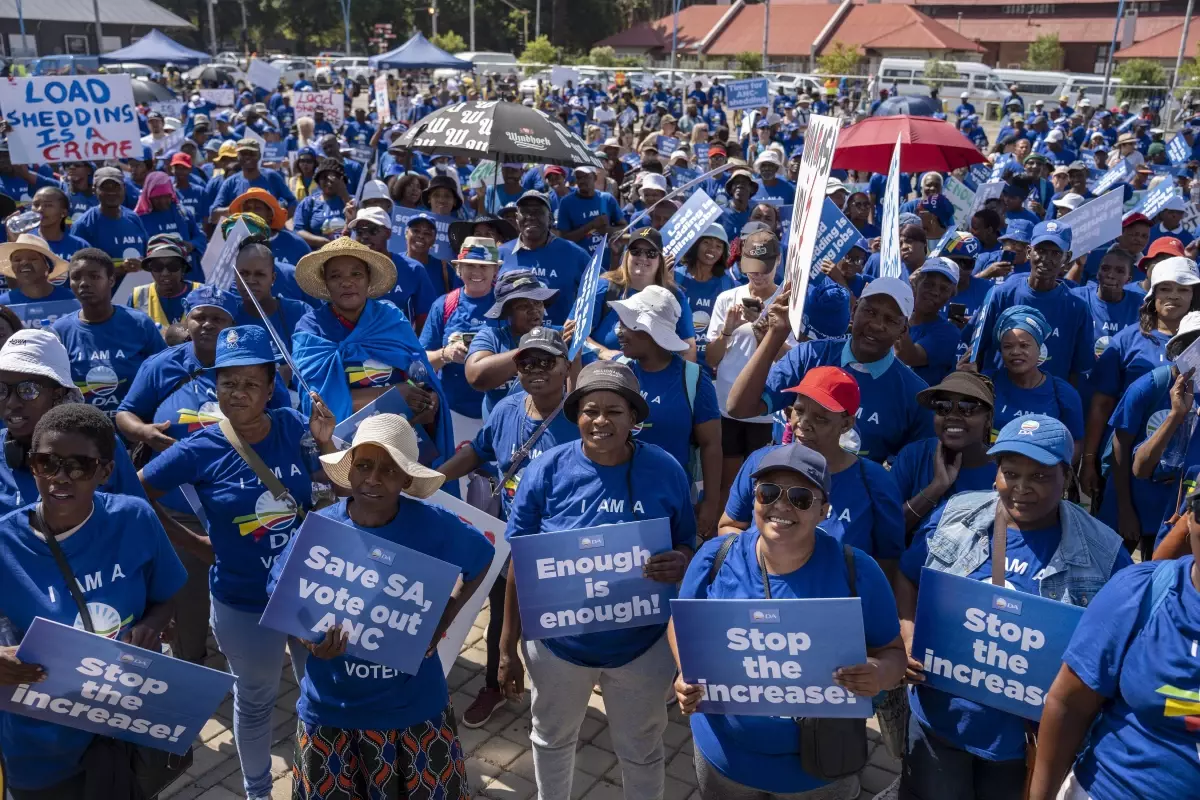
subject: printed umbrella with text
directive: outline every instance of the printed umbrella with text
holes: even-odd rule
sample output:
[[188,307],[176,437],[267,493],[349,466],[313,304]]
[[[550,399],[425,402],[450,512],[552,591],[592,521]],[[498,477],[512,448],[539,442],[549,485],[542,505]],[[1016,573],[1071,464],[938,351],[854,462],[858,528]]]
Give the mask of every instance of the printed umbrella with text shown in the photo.
[[903,116],[871,117],[840,131],[831,169],[841,169],[867,171],[887,175],[898,132],[901,136],[900,171],[907,173],[933,171],[946,173],[958,168],[988,162],[974,144],[948,122],[931,118],[902,115]]

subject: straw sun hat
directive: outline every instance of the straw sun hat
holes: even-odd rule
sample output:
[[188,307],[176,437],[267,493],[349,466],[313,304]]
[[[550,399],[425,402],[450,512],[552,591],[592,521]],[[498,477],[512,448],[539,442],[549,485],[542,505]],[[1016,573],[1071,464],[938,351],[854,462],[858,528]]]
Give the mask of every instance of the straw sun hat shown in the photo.
[[386,450],[395,464],[413,480],[404,493],[420,499],[427,498],[439,489],[445,480],[445,476],[420,464],[418,460],[418,444],[415,432],[407,420],[401,415],[383,413],[367,418],[356,430],[350,450],[320,456],[326,474],[332,482],[343,488],[350,488],[349,477],[355,450],[365,444],[373,444]]
[[367,291],[369,297],[377,299],[391,290],[396,285],[397,271],[391,258],[347,237],[339,237],[318,250],[302,257],[295,267],[295,279],[302,292],[321,300],[331,300],[325,279],[324,266],[329,260],[341,256],[351,256],[367,264],[370,278]]

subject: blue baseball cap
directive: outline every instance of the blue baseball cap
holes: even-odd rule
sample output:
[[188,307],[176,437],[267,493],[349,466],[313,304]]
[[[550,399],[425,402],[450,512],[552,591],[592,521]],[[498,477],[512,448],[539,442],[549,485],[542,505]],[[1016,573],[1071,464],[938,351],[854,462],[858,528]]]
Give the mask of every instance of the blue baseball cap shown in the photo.
[[221,331],[217,340],[213,369],[272,363],[277,361],[270,336],[265,329],[256,325],[244,325],[227,328]]
[[871,251],[869,242],[865,237],[861,237],[853,242],[850,249],[859,249],[866,253],[870,254]]
[[850,294],[848,290],[831,280],[825,280],[815,284],[810,283],[807,293],[801,325],[803,334],[811,340],[823,340],[845,336],[850,325]]
[[973,259],[977,257],[981,248],[981,244],[975,236],[964,231],[956,231],[943,248],[941,254],[949,258]]
[[1000,432],[995,443],[988,452],[989,456],[1012,453],[1028,457],[1043,465],[1070,464],[1072,459],[1074,443],[1070,433],[1064,424],[1055,418],[1040,413],[1013,418]]
[[1069,227],[1056,220],[1039,222],[1033,229],[1031,245],[1036,247],[1039,243],[1048,242],[1056,244],[1064,253],[1071,249],[1072,234]]
[[774,471],[785,471],[797,473],[824,491],[827,500],[831,486],[831,480],[826,459],[819,453],[800,443],[792,443],[772,449],[762,460],[757,468],[751,476],[754,481]]
[[189,291],[183,300],[185,314],[202,307],[218,308],[228,313],[231,319],[235,318],[240,301],[236,296],[229,292],[224,291],[210,284],[203,284]]
[[1033,223],[1027,220],[1013,220],[1008,222],[1007,226],[1003,234],[997,238],[1001,241],[1014,241],[1030,245],[1033,227]]
[[425,222],[432,226],[436,229],[436,222],[433,216],[426,212],[419,212],[408,219],[405,228],[412,227],[415,222]]

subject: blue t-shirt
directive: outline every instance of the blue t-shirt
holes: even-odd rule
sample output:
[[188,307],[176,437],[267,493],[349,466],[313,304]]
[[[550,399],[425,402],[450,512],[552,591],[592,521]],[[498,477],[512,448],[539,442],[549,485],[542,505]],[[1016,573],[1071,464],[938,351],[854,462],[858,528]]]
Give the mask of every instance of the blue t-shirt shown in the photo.
[[992,288],[977,319],[972,322],[972,326],[983,325],[979,342],[979,364],[986,366],[1003,367],[999,345],[994,336],[994,324],[1003,310],[1016,305],[1028,305],[1040,310],[1053,327],[1043,346],[1045,351],[1042,368],[1047,373],[1066,379],[1073,374],[1083,374],[1092,368],[1095,359],[1093,321],[1086,303],[1061,282],[1048,291],[1035,291],[1029,287],[1028,276],[1012,275],[1003,283]]
[[345,205],[341,198],[335,196],[327,197],[321,193],[308,195],[298,202],[294,218],[294,230],[303,230],[312,234],[332,239],[338,237],[346,224]]
[[[448,345],[453,335],[477,334],[487,327],[489,321],[484,315],[494,304],[494,294],[490,291],[481,298],[472,298],[463,291],[455,289],[453,294],[458,303],[447,317],[445,304],[451,299],[451,295],[443,295],[433,302],[429,315],[420,335],[421,346],[427,351],[433,351]],[[464,416],[476,419],[481,418],[484,393],[472,388],[465,378],[465,364],[446,362],[439,374],[451,410]]]
[[60,285],[51,284],[53,290],[44,298],[32,298],[25,294],[19,289],[14,287],[0,293],[0,304],[8,306],[35,303],[46,303],[64,301],[72,301],[76,299],[68,284],[64,283]]
[[697,347],[697,362],[706,366],[705,353],[707,342],[707,332],[716,299],[722,292],[736,288],[739,284],[732,274],[728,271],[704,281],[699,281],[690,275],[686,269],[681,266],[675,270],[675,282],[686,299],[691,311],[693,327],[695,332]]
[[[144,499],[97,492],[91,515],[81,528],[60,542],[63,552],[79,582],[97,633],[113,639],[123,635],[143,616],[147,606],[168,601],[182,588],[188,577],[156,515]],[[34,533],[29,521],[34,506],[27,505],[0,518],[0,568],[6,578],[0,582],[0,615],[10,619],[17,639],[0,643],[15,646],[36,617],[83,629],[78,610],[47,544]],[[4,752],[11,786],[24,789],[42,789],[66,779],[80,770],[83,753],[93,739],[92,733],[12,714],[0,714],[0,748]]]
[[72,255],[79,250],[91,246],[88,242],[78,236],[64,232],[60,239],[53,241],[47,241],[49,248],[54,254],[63,259],[69,261]]
[[[908,366],[890,356],[892,361],[877,378],[863,365],[848,364],[845,369],[859,384],[861,399],[854,430],[859,442],[857,455],[880,463],[894,455],[907,443],[933,436],[932,414],[916,402],[916,394],[928,387]],[[802,343],[790,351],[771,368],[762,397],[769,412],[773,413],[793,403],[796,396],[785,391],[798,385],[806,371],[817,366],[842,366],[842,352],[849,339],[840,338]]]
[[922,347],[927,355],[927,364],[911,368],[915,373],[930,386],[936,385],[951,372],[955,370],[957,362],[957,352],[961,338],[961,330],[940,313],[938,319],[925,323],[910,326],[909,333],[913,343]]
[[96,206],[89,209],[73,220],[70,233],[88,242],[90,246],[97,247],[107,253],[118,265],[128,258],[141,258],[144,253],[148,235],[140,217],[128,209],[120,208],[118,217],[114,219],[104,215],[100,207]]
[[379,299],[389,301],[403,312],[410,320],[415,322],[429,313],[430,308],[439,295],[435,291],[424,266],[412,259],[396,253],[389,253],[397,270],[397,281],[393,288]]
[[[26,463],[15,469],[0,460],[0,514],[5,514],[39,499],[40,495],[33,475]],[[127,495],[143,499],[145,495],[131,459],[120,437],[114,434],[115,443],[113,471],[109,479],[99,489],[115,495]],[[9,430],[0,428],[0,450],[9,437]]]
[[515,249],[521,239],[515,239],[500,246],[500,256],[502,263],[499,274],[519,269],[529,269],[550,288],[558,291],[558,295],[546,306],[546,321],[559,325],[564,324],[573,307],[582,277],[590,259],[588,252],[578,245],[561,238],[551,236],[545,245],[535,250],[523,247]]
[[411,256],[405,255],[411,262],[421,267],[426,273],[427,278],[432,287],[435,298],[462,286],[463,284],[455,269],[447,262],[432,256],[427,256],[427,261],[423,263]]
[[1099,360],[1104,350],[1115,335],[1129,327],[1136,327],[1139,321],[1140,307],[1145,297],[1144,293],[1126,289],[1120,302],[1112,303],[1103,300],[1099,297],[1097,285],[1090,284],[1070,290],[1072,294],[1084,300],[1094,321],[1095,356]]
[[[1074,766],[1075,775],[1085,792],[1096,800],[1136,797],[1145,800],[1172,800],[1195,795],[1200,777],[1195,699],[1197,671],[1197,642],[1200,638],[1200,596],[1191,580],[1194,556],[1188,555],[1175,561],[1135,565],[1113,577],[1096,595],[1077,626],[1063,660],[1087,686],[1107,699]],[[1152,602],[1152,581],[1156,568],[1171,570],[1173,582],[1159,607],[1138,630],[1139,611]]]
[[[514,350],[517,344],[508,324],[484,326],[477,331],[468,349],[468,359],[478,352],[493,353],[497,354]],[[520,387],[519,377],[515,376],[498,387],[485,392],[482,407],[482,411],[485,418],[499,401]]]
[[[559,200],[555,225],[558,230],[565,232],[574,230],[602,215],[607,216],[609,225],[619,225],[624,223],[625,219],[617,202],[608,192],[596,191],[588,198],[581,197],[576,189]],[[577,243],[593,256],[604,240],[604,234],[593,232]]]
[[[311,248],[294,232],[287,230],[280,230],[272,235],[270,242],[271,251],[277,265],[277,272],[279,263],[295,266],[303,256],[311,252]],[[294,298],[303,300],[309,296],[302,294]]]
[[[637,442],[631,460],[615,466],[602,466],[585,456],[581,442],[575,441],[553,447],[528,465],[516,493],[505,533],[506,540],[519,536],[667,517],[670,523],[672,546],[695,547],[696,524],[690,496],[690,484],[682,468],[668,453],[653,445]],[[571,663],[592,668],[616,668],[628,663],[649,649],[666,632],[665,624],[546,639],[542,643],[555,655]]]
[[268,572],[299,526],[298,511],[312,508],[312,475],[321,469],[317,448],[304,417],[292,409],[269,409],[271,428],[265,440],[249,445],[268,467],[274,471],[295,502],[276,499],[228,441],[218,426],[209,426],[164,451],[143,468],[142,475],[147,485],[164,492],[187,483],[193,485],[206,515],[215,561],[210,571],[209,586],[214,599],[242,611],[261,611],[266,605]]
[[688,466],[694,426],[720,419],[720,410],[713,382],[704,370],[699,370],[694,398],[690,406],[686,391],[685,360],[676,354],[664,370],[648,373],[638,361],[627,362],[638,379],[641,393],[646,400],[650,410],[648,418],[633,428],[633,435],[640,441],[657,445],[665,450],[686,470]]
[[1143,333],[1139,326],[1135,325],[1120,331],[1111,337],[1107,347],[1100,353],[1091,372],[1090,384],[1095,391],[1115,398],[1120,396],[1133,382],[1153,369],[1168,363],[1165,353],[1169,335],[1156,330],[1147,335]]
[[[933,437],[908,444],[901,450],[892,463],[890,474],[898,489],[901,500],[906,502],[931,483],[934,476],[934,460],[937,451],[938,439]],[[943,502],[958,492],[990,490],[996,478],[997,468],[994,463],[989,462],[981,466],[972,468],[961,468],[957,477],[943,496]]]
[[[610,282],[602,277],[597,283],[596,291],[594,295],[593,328],[590,338],[605,348],[616,350],[620,349],[619,342],[616,333],[616,327],[620,320],[616,310],[606,303]],[[685,341],[696,337],[691,307],[686,296],[677,287],[674,294],[680,305],[681,315],[676,324],[675,334]],[[637,293],[627,286],[616,299],[625,300]]]
[[777,178],[772,186],[768,186],[760,177],[758,183],[759,189],[753,196],[751,202],[755,204],[762,202],[768,202],[774,205],[789,205],[793,202],[795,195],[795,185],[783,178]]
[[[483,427],[470,444],[482,461],[495,464],[501,478],[511,468],[515,454],[534,434],[543,421],[532,419],[525,411],[526,395],[522,390],[503,398],[492,409]],[[500,495],[502,504],[502,519],[508,519],[514,497],[528,464],[555,446],[580,439],[578,427],[560,413],[531,445],[528,457],[511,478],[504,482]]]
[[286,181],[278,171],[261,168],[259,176],[252,180],[245,177],[243,173],[238,172],[224,179],[213,203],[213,208],[226,208],[239,196],[254,187],[263,188],[272,194],[285,209],[295,207],[296,198],[287,185]]
[[72,380],[83,395],[84,401],[101,409],[113,417],[145,359],[167,348],[153,321],[145,313],[115,305],[111,318],[101,323],[90,323],[82,320],[78,311],[59,319],[51,327],[67,349],[71,362]]
[[[877,559],[898,559],[904,550],[905,534],[902,498],[883,467],[869,460],[860,458],[848,468],[831,475],[830,512],[820,528],[839,541],[852,546]],[[724,513],[735,521],[753,524],[754,482],[752,476],[765,456],[780,446],[768,445],[751,453],[739,470],[731,487]]]
[[[799,729],[794,720],[782,717],[704,714],[699,712],[690,718],[695,747],[723,776],[742,784],[770,793],[799,793],[822,786],[826,782],[805,772],[801,767]],[[690,562],[678,595],[683,599],[754,599],[763,597],[762,578],[756,554],[758,531],[754,528],[739,535],[710,586],[707,577],[724,536],[705,543]],[[836,539],[818,530],[812,555],[802,567],[784,576],[767,574],[772,599],[812,599],[849,597],[850,589],[843,548]],[[866,647],[875,648],[886,646],[899,636],[899,625],[893,592],[882,570],[871,557],[855,549],[856,591],[861,600]]]
[[1084,415],[1079,392],[1062,378],[1047,374],[1040,385],[1031,389],[1017,387],[1010,379],[1006,369],[983,371],[994,383],[995,401],[992,428],[993,441],[1003,427],[1017,417],[1033,414],[1044,414],[1060,420],[1067,428],[1074,439],[1081,440],[1084,434]]
[[744,211],[738,211],[731,207],[725,208],[717,222],[724,228],[728,238],[732,241],[741,235],[741,230],[749,220],[752,209],[749,205]]
[[[411,675],[346,654],[332,659],[308,659],[296,711],[303,723],[349,730],[401,730],[437,717],[449,702],[448,690],[440,659],[436,652],[424,659],[416,675]],[[347,498],[316,513],[337,522],[458,567],[467,583],[489,568],[495,549],[484,535],[444,509],[401,494],[396,518],[381,527],[360,527],[350,518]],[[292,556],[294,537],[271,569],[269,591],[273,589],[288,558]]]

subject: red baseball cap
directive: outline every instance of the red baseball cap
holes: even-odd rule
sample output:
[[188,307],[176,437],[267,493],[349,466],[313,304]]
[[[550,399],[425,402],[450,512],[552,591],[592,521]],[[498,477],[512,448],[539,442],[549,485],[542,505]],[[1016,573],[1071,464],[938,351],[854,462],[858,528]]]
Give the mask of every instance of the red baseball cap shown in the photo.
[[1122,220],[1122,228],[1124,228],[1134,224],[1141,224],[1152,225],[1150,219],[1140,212],[1136,212],[1128,215]]
[[566,171],[562,166],[552,165],[545,168],[544,175],[556,174],[565,179],[566,177]]
[[182,153],[177,153],[171,158],[170,163],[171,166],[179,165],[183,165],[189,168],[193,166],[191,157],[188,154],[180,152]]
[[716,155],[727,156],[727,151],[725,147],[720,145],[710,145],[709,152],[709,156]]
[[785,391],[804,395],[830,411],[847,413],[852,415],[857,413],[860,403],[860,389],[855,379],[847,372],[839,367],[823,366],[809,369],[804,376],[799,385]]
[[1173,237],[1161,237],[1153,241],[1150,246],[1146,256],[1139,260],[1138,265],[1144,272],[1146,262],[1156,257],[1164,255],[1179,257],[1185,257],[1185,250],[1181,240]]

